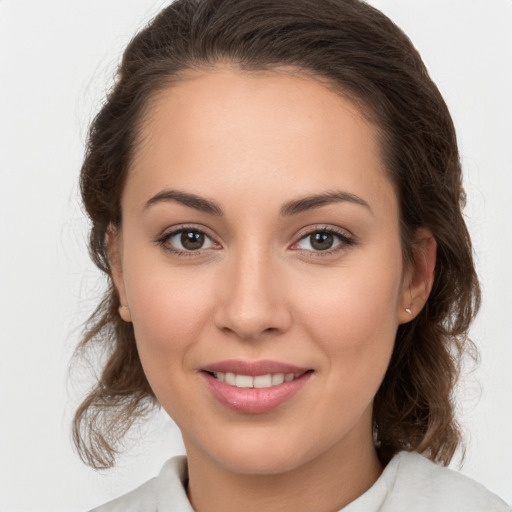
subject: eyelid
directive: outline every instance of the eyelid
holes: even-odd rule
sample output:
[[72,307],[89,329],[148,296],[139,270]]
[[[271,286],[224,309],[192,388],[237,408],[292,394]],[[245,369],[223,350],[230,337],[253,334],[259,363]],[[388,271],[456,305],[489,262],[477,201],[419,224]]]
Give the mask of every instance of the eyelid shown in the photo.
[[[188,256],[198,256],[203,255],[205,251],[214,250],[221,248],[220,244],[215,237],[210,234],[207,229],[202,226],[191,224],[184,224],[182,225],[173,226],[165,230],[161,235],[156,238],[155,243],[162,247],[165,250],[173,254]],[[170,239],[178,234],[187,231],[191,231],[203,234],[207,238],[208,238],[215,247],[210,247],[193,250],[183,250],[176,247],[170,247],[169,240]]]
[[313,224],[304,227],[299,230],[296,235],[296,240],[301,239],[310,234],[314,232],[328,232],[336,234],[346,238],[354,238],[354,236],[348,229],[333,225],[327,224]]
[[[320,224],[305,227],[300,230],[295,237],[295,240],[289,249],[299,252],[307,253],[312,256],[318,257],[325,256],[344,250],[356,243],[354,235],[347,230],[336,226]],[[171,227],[165,230],[161,235],[156,238],[155,243],[159,245],[165,250],[173,254],[188,256],[199,256],[212,249],[217,250],[222,248],[221,244],[210,234],[208,229],[203,226],[192,224],[184,224]],[[182,250],[175,247],[171,248],[168,243],[169,239],[178,234],[187,230],[201,233],[205,235],[215,247],[210,247],[193,250]],[[294,248],[299,242],[312,234],[318,232],[322,232],[332,234],[341,242],[332,248],[324,250],[314,250],[310,249]]]
[[[337,252],[345,250],[356,243],[354,235],[347,230],[336,226],[328,225],[315,225],[302,228],[296,236],[296,240],[290,247],[290,249],[300,252],[307,253],[315,257],[327,256]],[[316,250],[297,248],[293,249],[298,243],[314,233],[322,232],[332,234],[341,242],[332,248],[324,250]]]

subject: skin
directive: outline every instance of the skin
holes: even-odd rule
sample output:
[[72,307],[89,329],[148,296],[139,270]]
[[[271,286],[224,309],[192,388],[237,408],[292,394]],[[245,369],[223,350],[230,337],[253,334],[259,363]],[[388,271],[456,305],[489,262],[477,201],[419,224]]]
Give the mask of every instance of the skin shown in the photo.
[[[122,196],[122,227],[110,232],[109,244],[115,284],[120,295],[122,319],[132,322],[143,367],[157,399],[181,429],[189,461],[189,498],[198,512],[246,510],[337,510],[361,495],[375,482],[382,470],[372,440],[372,403],[390,360],[398,324],[411,320],[423,306],[430,290],[435,260],[435,243],[427,230],[418,230],[413,265],[404,266],[399,230],[399,209],[396,195],[381,159],[376,127],[367,122],[354,105],[314,79],[292,72],[245,72],[223,64],[214,70],[190,72],[186,78],[160,93],[151,104],[141,128],[140,140]],[[215,400],[199,370],[207,364],[228,359],[275,360],[314,370],[306,385],[286,403],[261,415],[236,412]],[[341,200],[291,215],[280,214],[285,203],[330,191],[354,194],[367,205]],[[223,216],[204,212],[170,199],[146,203],[160,193],[169,189],[190,193],[215,202],[223,211]],[[183,226],[209,235],[202,249],[180,253],[180,236],[164,237]],[[307,234],[319,229],[333,229],[353,242],[334,236],[334,247],[328,251],[315,250]]]

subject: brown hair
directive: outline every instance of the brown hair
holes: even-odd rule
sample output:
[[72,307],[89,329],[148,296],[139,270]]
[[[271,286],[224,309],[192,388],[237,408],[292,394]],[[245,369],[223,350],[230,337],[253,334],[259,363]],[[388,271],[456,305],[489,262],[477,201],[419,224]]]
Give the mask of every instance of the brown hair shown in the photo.
[[400,206],[403,255],[410,257],[413,231],[422,226],[431,229],[437,243],[437,261],[433,288],[425,307],[412,322],[399,326],[391,363],[374,401],[375,441],[382,461],[386,462],[399,450],[416,450],[439,463],[448,464],[461,439],[454,416],[453,391],[464,355],[475,349],[466,336],[471,321],[479,307],[480,293],[472,258],[471,241],[461,212],[465,202],[455,131],[448,109],[419,55],[406,35],[382,13],[359,0],[178,0],[166,8],[130,42],[124,54],[115,85],[92,124],[81,174],[81,191],[86,210],[91,220],[90,252],[95,264],[109,277],[106,295],[89,320],[77,353],[95,345],[104,348],[106,359],[100,377],[75,414],[73,436],[82,459],[98,469],[113,465],[119,442],[136,419],[145,415],[157,402],[147,381],[137,353],[132,325],[124,323],[118,316],[119,299],[114,288],[105,241],[109,226],[121,224],[120,196],[137,140],[138,127],[151,96],[180,78],[180,73],[192,68],[207,68],[228,60],[242,69],[257,70],[292,66],[326,81],[357,103],[379,128],[384,159],[391,179],[396,188]]

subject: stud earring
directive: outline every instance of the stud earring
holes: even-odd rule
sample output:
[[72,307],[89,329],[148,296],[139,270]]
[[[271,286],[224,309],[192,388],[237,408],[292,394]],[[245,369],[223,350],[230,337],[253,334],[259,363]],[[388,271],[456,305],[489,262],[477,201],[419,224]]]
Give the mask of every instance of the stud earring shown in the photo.
[[410,302],[410,306],[404,309],[410,315],[412,315],[412,309],[413,301],[411,289],[410,284],[409,284]]

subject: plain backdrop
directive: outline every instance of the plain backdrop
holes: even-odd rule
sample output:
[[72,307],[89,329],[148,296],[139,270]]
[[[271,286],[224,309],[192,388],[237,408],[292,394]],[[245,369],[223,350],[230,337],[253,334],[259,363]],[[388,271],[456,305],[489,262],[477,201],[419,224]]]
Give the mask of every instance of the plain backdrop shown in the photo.
[[[0,512],[83,511],[133,488],[157,473],[164,460],[183,451],[179,431],[163,413],[134,434],[116,468],[103,474],[85,467],[74,453],[70,440],[70,421],[74,407],[91,382],[85,373],[78,371],[71,380],[68,373],[69,360],[79,337],[81,326],[99,298],[104,285],[86,252],[87,225],[78,200],[77,179],[88,125],[111,84],[121,52],[134,33],[168,2],[153,0],[0,0]],[[482,311],[471,333],[481,350],[481,367],[465,376],[459,391],[459,418],[466,434],[467,456],[462,472],[476,479],[511,503],[512,493],[510,426],[512,422],[512,313],[512,21],[512,0],[373,0],[369,2],[382,10],[407,32],[417,46],[450,107],[458,132],[468,194],[467,219],[473,239],[484,296]]]

